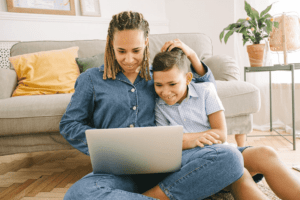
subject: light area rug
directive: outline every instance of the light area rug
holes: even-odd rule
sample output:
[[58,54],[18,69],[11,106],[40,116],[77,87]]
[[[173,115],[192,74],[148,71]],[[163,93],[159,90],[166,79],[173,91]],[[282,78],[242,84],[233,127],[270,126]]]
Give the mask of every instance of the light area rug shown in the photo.
[[[211,197],[204,199],[207,200],[234,200],[234,199],[231,193],[229,192],[224,192],[222,191],[218,193],[214,195],[212,195]],[[261,181],[260,183],[259,181],[258,186],[264,194],[266,194],[267,197],[271,200],[280,200],[280,198],[278,198],[270,188],[265,186]]]

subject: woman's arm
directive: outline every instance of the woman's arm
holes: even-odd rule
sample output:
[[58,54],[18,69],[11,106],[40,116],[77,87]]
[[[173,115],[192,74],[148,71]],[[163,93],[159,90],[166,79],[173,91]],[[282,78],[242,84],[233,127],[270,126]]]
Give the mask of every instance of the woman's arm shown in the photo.
[[220,144],[226,142],[227,138],[227,130],[225,118],[223,109],[219,111],[208,115],[208,116],[211,127],[211,129],[203,132],[191,133],[185,133],[183,136],[183,150],[185,149],[189,149],[197,147],[197,146],[204,147],[204,145]]
[[85,132],[88,129],[94,129],[92,123],[92,119],[94,107],[93,94],[93,89],[92,84],[90,78],[86,72],[80,75],[77,79],[75,85],[75,92],[72,96],[70,103],[69,103],[65,112],[60,122],[59,126],[61,135],[74,147],[83,153],[89,155],[88,149]]

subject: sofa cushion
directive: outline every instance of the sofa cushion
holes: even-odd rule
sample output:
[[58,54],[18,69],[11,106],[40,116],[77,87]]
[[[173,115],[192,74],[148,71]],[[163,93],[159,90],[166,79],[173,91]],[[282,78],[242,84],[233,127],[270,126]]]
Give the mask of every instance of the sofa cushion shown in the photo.
[[217,55],[210,57],[203,60],[203,61],[211,70],[216,80],[228,81],[235,80],[240,80],[240,75],[239,68],[235,60],[231,57],[227,55]]
[[68,94],[60,94],[44,95],[22,96],[4,99],[0,99],[0,136],[3,135],[28,134],[30,133],[53,132],[59,132],[59,123],[71,99],[72,93]]
[[8,98],[11,97],[12,94],[17,84],[17,76],[15,71],[10,69],[0,68],[0,99]]
[[225,109],[225,116],[228,117],[232,117],[242,115],[247,115],[249,114],[258,112],[260,108],[260,92],[258,88],[252,84],[247,82],[241,81],[216,81],[217,92],[222,102]]
[[17,74],[18,78],[18,85],[12,96],[36,95],[43,94],[74,93],[74,85],[77,78],[79,74],[79,70],[77,65],[75,59],[78,55],[78,51],[79,47],[72,47],[66,49],[47,51],[43,51],[29,54],[25,54],[11,57],[9,59],[13,66]]
[[78,46],[79,47],[78,56],[79,58],[90,57],[97,54],[104,53],[106,42],[105,40],[78,40],[74,41],[40,41],[20,42],[18,43],[13,46],[12,47],[10,51],[10,55],[13,56],[31,53],[42,51],[48,51],[52,50],[69,48],[74,46]]
[[98,67],[104,64],[104,53],[100,53],[102,54],[98,54],[91,57],[81,58],[76,58],[76,61],[80,71],[80,73],[85,72],[87,69],[92,68]]

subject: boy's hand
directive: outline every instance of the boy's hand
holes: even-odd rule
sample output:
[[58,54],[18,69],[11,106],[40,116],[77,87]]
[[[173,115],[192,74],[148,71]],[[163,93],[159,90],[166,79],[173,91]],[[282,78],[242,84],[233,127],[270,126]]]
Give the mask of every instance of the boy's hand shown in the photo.
[[196,139],[196,146],[204,147],[206,145],[218,144],[222,144],[222,141],[218,140],[218,139],[220,136],[214,132],[210,131],[203,134],[203,135],[197,138]]
[[165,43],[161,49],[161,52],[170,51],[174,48],[176,47],[181,49],[185,54],[188,58],[195,53],[193,50],[181,41],[178,39],[174,39],[176,40],[172,40]]

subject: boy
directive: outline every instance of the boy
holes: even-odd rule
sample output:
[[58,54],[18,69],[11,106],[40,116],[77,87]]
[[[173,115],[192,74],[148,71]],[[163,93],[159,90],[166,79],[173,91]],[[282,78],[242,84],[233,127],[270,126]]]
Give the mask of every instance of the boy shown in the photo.
[[[163,52],[156,55],[153,62],[153,77],[155,90],[159,97],[156,102],[156,122],[158,126],[179,125],[184,126],[183,145],[182,143],[183,150],[199,147],[206,148],[204,146],[218,144],[226,142],[227,134],[227,130],[224,112],[224,108],[218,96],[214,85],[208,82],[204,83],[192,83],[192,73],[188,71],[186,63],[186,55],[190,60],[191,49],[179,41],[177,45],[170,46],[169,48],[162,49]],[[257,181],[261,180],[264,175],[268,183],[277,196],[284,199],[297,199],[300,194],[300,181],[295,178],[289,170],[278,158],[277,154],[273,149],[266,147],[238,147],[244,158],[244,166],[253,177]],[[258,190],[253,181],[248,179],[243,192],[247,192],[247,188],[252,188],[252,194],[258,194],[262,197]],[[289,189],[292,185],[293,190]]]

